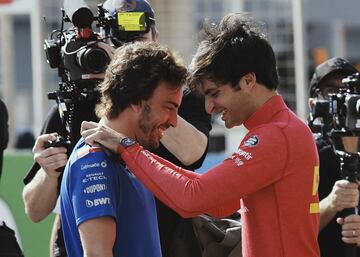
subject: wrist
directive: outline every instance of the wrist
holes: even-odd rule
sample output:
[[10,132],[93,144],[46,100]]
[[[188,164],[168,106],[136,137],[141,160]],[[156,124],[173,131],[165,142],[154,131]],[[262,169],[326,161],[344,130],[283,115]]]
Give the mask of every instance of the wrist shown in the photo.
[[57,183],[58,181],[58,177],[60,176],[61,172],[57,172],[56,170],[45,170],[44,168],[40,169],[42,170],[43,178],[43,180],[49,181],[49,182],[53,181]]
[[324,199],[324,200],[326,207],[327,212],[335,215],[338,212],[342,210],[336,203],[336,200],[334,196],[330,193],[330,195]]
[[138,143],[134,139],[130,137],[122,137],[124,138],[120,138],[119,143],[119,145],[117,149],[118,153],[120,154],[126,149]]

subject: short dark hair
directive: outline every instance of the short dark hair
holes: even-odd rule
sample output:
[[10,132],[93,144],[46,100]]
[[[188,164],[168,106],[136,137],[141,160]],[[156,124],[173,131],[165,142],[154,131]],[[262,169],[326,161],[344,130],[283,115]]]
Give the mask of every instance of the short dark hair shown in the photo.
[[244,14],[228,14],[220,21],[219,25],[209,24],[205,24],[203,29],[204,39],[202,40],[190,66],[189,86],[193,89],[198,88],[201,84],[202,79],[207,79],[218,84],[225,84],[230,83],[232,87],[238,88],[238,82],[245,74],[253,72],[256,76],[257,81],[270,89],[276,89],[278,85],[279,81],[274,51],[264,35],[261,31],[261,26],[250,17]]
[[178,57],[166,47],[154,42],[135,42],[123,46],[117,49],[112,61],[107,68],[104,81],[100,85],[101,98],[99,103],[96,108],[96,112],[99,117],[105,116],[109,119],[114,118],[125,109],[131,105],[150,98],[160,82],[166,82],[174,89],[182,87],[185,82],[187,74],[187,70],[181,59]]

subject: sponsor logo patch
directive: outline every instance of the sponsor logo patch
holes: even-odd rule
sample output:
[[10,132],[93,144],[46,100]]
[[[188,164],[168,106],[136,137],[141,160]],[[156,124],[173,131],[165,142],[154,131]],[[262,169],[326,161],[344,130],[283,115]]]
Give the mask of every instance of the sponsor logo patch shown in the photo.
[[247,161],[251,160],[253,157],[251,153],[241,150],[243,149],[238,149],[231,157],[234,162],[236,166],[240,166],[242,165]]
[[107,167],[107,165],[106,161],[102,161],[101,163],[97,163],[85,164],[81,165],[81,170],[85,170],[91,168],[96,168],[100,167],[105,168]]
[[101,173],[96,173],[88,174],[85,176],[87,177],[82,180],[82,183],[85,183],[94,181],[103,180],[107,180],[107,178],[104,174],[103,172],[99,172]]
[[259,139],[257,135],[252,135],[254,136],[249,137],[244,143],[243,145],[248,147],[252,147],[257,145],[259,143]]
[[110,204],[110,198],[108,197],[105,197],[96,199],[92,200],[85,199],[87,200],[85,200],[86,206],[87,207],[89,208],[103,205],[107,205]]
[[92,185],[87,187],[82,191],[87,194],[91,194],[99,192],[104,191],[108,188],[107,187],[105,184],[94,184],[96,185]]

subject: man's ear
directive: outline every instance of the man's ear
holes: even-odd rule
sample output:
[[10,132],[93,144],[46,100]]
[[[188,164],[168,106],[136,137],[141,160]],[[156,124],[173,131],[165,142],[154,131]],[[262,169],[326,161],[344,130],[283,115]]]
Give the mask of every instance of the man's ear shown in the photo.
[[142,101],[140,101],[136,103],[130,105],[130,107],[133,111],[133,112],[137,113],[141,111],[143,105]]
[[256,77],[255,73],[251,72],[246,74],[241,78],[242,83],[240,83],[240,87],[244,90],[250,90],[255,86],[256,82]]
[[311,111],[312,107],[315,105],[316,99],[315,98],[309,98],[308,101],[308,106]]

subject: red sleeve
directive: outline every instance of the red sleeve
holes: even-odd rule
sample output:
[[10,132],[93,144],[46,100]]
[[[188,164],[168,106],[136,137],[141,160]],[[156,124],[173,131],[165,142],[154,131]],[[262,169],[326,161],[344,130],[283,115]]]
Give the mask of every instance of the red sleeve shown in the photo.
[[[260,128],[247,135],[236,152],[232,156],[202,175],[191,172],[174,165],[154,155],[137,144],[125,149],[120,146],[119,150],[121,157],[136,176],[162,201],[181,215],[185,217],[195,216],[203,213],[207,213],[218,216],[225,216],[238,209],[240,202],[240,198],[257,191],[280,179],[283,175],[287,157],[287,142],[282,132],[278,127],[272,125],[268,125]],[[254,145],[245,143],[255,136],[258,142]]]

